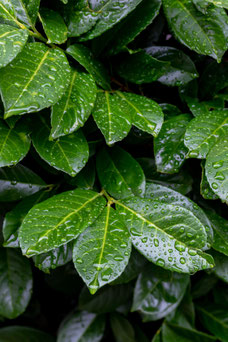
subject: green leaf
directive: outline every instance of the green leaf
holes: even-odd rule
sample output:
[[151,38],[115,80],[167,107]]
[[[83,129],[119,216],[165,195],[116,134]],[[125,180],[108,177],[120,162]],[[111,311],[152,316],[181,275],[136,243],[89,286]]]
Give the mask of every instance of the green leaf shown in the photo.
[[199,314],[203,324],[207,330],[217,337],[217,339],[223,342],[227,342],[228,340],[228,330],[227,315],[227,311],[215,306],[208,305],[208,307],[197,307],[197,310]]
[[91,30],[84,34],[79,40],[87,40],[92,39],[100,35],[112,27],[125,17],[132,11],[136,8],[135,7],[143,0],[114,0],[94,1],[90,0],[89,3],[92,10],[99,13],[99,17],[95,24],[91,29]]
[[162,127],[160,132],[157,137],[154,141],[154,148],[155,160],[158,172],[171,174],[178,172],[185,160],[188,151],[184,143],[184,136],[186,129],[187,125],[191,119],[191,116],[188,114],[182,114],[172,118],[165,121]]
[[152,340],[152,342],[162,342],[161,331],[160,329],[159,329],[154,336]]
[[75,187],[78,187],[82,189],[88,190],[92,190],[94,186],[95,180],[95,175],[96,177],[95,170],[95,164],[92,159],[89,159],[88,163],[86,165],[74,178],[67,176],[67,182],[71,185]]
[[168,22],[176,38],[184,45],[200,54],[211,56],[220,62],[223,55],[227,48],[227,39],[224,24],[227,28],[227,18],[225,12],[221,13],[220,9],[212,8],[208,8],[207,13],[203,14],[199,11],[196,8],[191,0],[163,0],[164,11]]
[[60,326],[58,333],[57,342],[82,342],[80,341],[89,342],[100,342],[104,334],[105,324],[105,317],[101,315],[98,315],[84,311],[79,312],[74,312],[64,319]]
[[4,247],[19,247],[18,232],[24,218],[30,209],[36,204],[48,198],[53,193],[49,191],[42,191],[34,194],[24,199],[20,202],[10,211],[6,213],[3,223],[2,231],[4,239]]
[[143,51],[139,51],[132,53],[134,54],[127,55],[120,60],[116,68],[119,75],[124,79],[133,83],[140,84],[153,82],[157,80],[166,72],[166,68],[170,63],[161,61],[152,57],[142,50]]
[[34,26],[36,21],[39,9],[40,4],[40,0],[21,0],[26,8],[26,10],[29,16],[30,20],[30,21],[32,24],[32,26]]
[[50,131],[49,127],[44,119],[41,116],[36,122],[36,128],[32,134],[32,142],[37,152],[40,156],[43,159],[50,165],[58,170],[60,170],[74,177],[85,165],[89,157],[89,149],[88,144],[83,134],[80,130],[69,135],[58,138],[56,141],[50,141],[49,139]]
[[39,268],[41,270],[46,273],[50,273],[50,269],[55,269],[66,264],[72,260],[72,244],[71,242],[67,244],[66,244],[46,253],[37,255],[33,257],[33,259],[35,266]]
[[131,118],[128,104],[124,99],[119,97],[116,93],[110,93],[107,91],[103,92],[99,92],[96,99],[95,106],[92,113],[95,121],[105,138],[107,144],[112,145],[116,142],[121,140],[126,137],[130,130],[131,126]]
[[102,211],[105,205],[105,199],[101,197],[101,194],[90,191],[77,189],[72,191],[64,192],[34,206],[26,216],[20,229],[19,236],[20,245],[23,253],[28,256],[32,256],[50,251],[65,244],[74,239],[96,220]]
[[[5,119],[13,115],[19,115],[27,113],[35,112],[55,104],[63,95],[69,83],[70,73],[68,62],[64,53],[58,49],[50,49],[42,43],[28,43],[19,55],[8,65],[3,69],[0,70],[0,88],[5,110]],[[13,83],[15,87],[11,87]]]
[[29,27],[33,25],[30,19],[25,5],[27,1],[28,0],[12,0],[14,1],[3,0],[0,5],[0,18],[2,18],[5,23],[15,26],[19,26],[21,28],[25,28],[24,24]]
[[210,210],[207,210],[207,215],[210,220],[211,223],[214,231],[214,238],[212,247],[219,252],[224,254],[228,257],[228,221],[214,212]]
[[47,334],[36,329],[30,328],[31,327],[17,326],[8,326],[10,327],[5,327],[0,329],[0,338],[2,342],[14,342],[12,341],[21,342],[38,342],[42,341],[49,342],[55,342],[54,338]]
[[116,313],[112,313],[110,317],[110,322],[111,326],[115,339],[116,342],[136,342],[135,335],[135,333],[133,327],[128,320],[124,317]]
[[164,270],[156,266],[149,265],[139,276],[135,285],[133,302],[131,311],[139,311],[143,316],[143,321],[154,321],[162,318],[166,316],[171,312],[177,308],[181,301],[185,293],[188,284],[190,279],[188,275],[176,273],[172,273]]
[[171,342],[175,341],[182,342],[193,342],[191,341],[198,342],[210,342],[218,340],[214,337],[205,333],[198,331],[194,329],[187,329],[176,325],[164,323],[162,327],[162,336],[164,341],[167,342]]
[[113,34],[110,43],[107,48],[109,54],[113,55],[118,53],[126,46],[132,41],[133,41],[138,34],[142,31],[150,24],[151,24],[154,19],[158,14],[161,6],[161,0],[143,0],[128,16],[117,25],[113,29]]
[[213,259],[208,255],[202,252],[198,249],[205,246],[206,240],[206,235],[205,230],[201,222],[190,212],[184,208],[178,206],[148,199],[142,199],[138,197],[134,197],[120,201],[116,201],[117,210],[122,217],[131,234],[133,245],[150,261],[164,268],[174,271],[185,273],[192,273],[199,270],[213,267]]
[[[201,222],[204,227],[207,234],[208,242],[210,244],[212,243],[214,235],[213,232],[213,226],[211,221],[200,207],[186,196],[184,196],[178,192],[166,187],[159,184],[153,183],[147,183],[146,185],[145,198],[149,198],[153,200],[157,200],[163,203],[171,204],[173,205],[177,205],[184,208],[188,210]],[[206,247],[208,248],[208,243]]]
[[188,106],[192,113],[195,117],[201,115],[203,115],[210,112],[211,110],[216,109],[220,109],[220,110],[224,108],[224,102],[222,98],[215,98],[210,101],[199,101],[198,98],[193,98],[186,96],[185,100]]
[[228,124],[227,126],[228,118],[228,110],[214,110],[214,111],[203,114],[193,119],[189,124],[186,130],[185,139],[185,144],[190,151],[189,153],[189,157],[198,158],[206,158],[207,154],[219,139],[227,134],[228,130],[227,131]]
[[68,33],[69,37],[77,37],[90,30],[95,24],[98,19],[99,15],[100,14],[94,11],[93,11],[89,4],[87,0],[79,0],[76,2],[73,0],[69,0],[67,5],[65,9],[67,24],[68,22]]
[[4,67],[14,59],[23,48],[28,38],[28,32],[27,30],[19,29],[13,27],[9,25],[4,24],[0,24],[0,68]]
[[24,158],[28,152],[30,148],[30,140],[29,138],[20,126],[18,126],[12,129],[7,126],[3,120],[0,120],[0,167],[14,165]]
[[219,196],[222,201],[228,203],[228,189],[227,185],[228,171],[228,161],[227,157],[228,153],[228,143],[224,135],[224,140],[223,138],[216,144],[214,146],[210,151],[207,157],[205,167],[206,176],[210,186],[215,194]]
[[145,177],[142,169],[138,162],[129,154],[121,148],[117,146],[108,150],[106,149],[102,149],[97,156],[97,168],[98,176],[103,188],[108,192],[115,198],[124,198],[128,197],[132,195],[143,196],[145,189]]
[[190,58],[180,50],[172,47],[164,46],[153,46],[145,49],[146,53],[160,61],[169,62],[169,65],[167,65],[166,70],[162,76],[157,80],[161,83],[168,86],[179,86],[185,84],[189,82],[198,76],[198,74],[194,64]]
[[18,250],[5,248],[6,249],[1,248],[0,251],[0,315],[9,319],[15,318],[24,312],[29,302],[31,296],[32,286],[32,274],[30,266],[30,262],[25,258],[24,258]]
[[154,101],[144,96],[142,96],[131,93],[122,92],[118,91],[116,94],[125,100],[129,106],[129,110],[131,117],[133,125],[142,130],[157,137],[163,123],[163,114],[161,109],[159,105]]
[[161,108],[164,114],[165,118],[165,119],[169,119],[176,116],[180,114],[182,114],[182,113],[178,107],[174,105],[167,103],[160,103],[159,105]]
[[200,186],[200,192],[203,198],[206,199],[211,200],[215,200],[219,198],[213,191],[208,182],[207,177],[206,179],[205,168],[205,161],[204,159],[201,163],[202,170],[202,174]]
[[62,98],[52,107],[51,120],[52,129],[51,131],[51,135],[54,139],[67,134],[71,133],[76,130],[80,127],[83,126],[86,121],[91,113],[96,97],[96,86],[92,77],[92,76],[84,72],[78,71],[80,70],[73,69],[71,73],[70,84],[68,88]]
[[31,170],[19,164],[15,166],[10,168],[0,168],[0,202],[5,202],[16,201],[33,194],[47,187],[43,180]]
[[79,274],[83,279],[89,289],[91,294],[93,294],[101,287],[111,282],[120,276],[120,275],[124,270],[128,263],[131,251],[131,239],[128,231],[120,220],[115,210],[108,205],[91,227],[88,228],[77,240],[74,246],[73,259],[75,266]]
[[195,6],[199,6],[201,9],[206,11],[208,6],[211,4],[215,6],[216,6],[228,9],[228,0],[193,0],[193,2],[197,5]]
[[63,19],[59,13],[48,8],[46,8],[42,7],[40,11],[40,19],[45,33],[48,38],[48,43],[60,44],[64,43],[67,39],[67,27]]
[[[220,279],[226,283],[228,284],[228,256],[225,256],[222,254],[213,250],[211,250],[210,253],[213,257],[215,262],[215,268],[213,269],[213,273]],[[227,325],[227,330],[228,328],[228,323]]]
[[79,44],[76,44],[69,46],[66,51],[70,56],[71,56],[79,63],[91,74],[98,85],[105,89],[110,89],[110,80],[106,70],[103,66],[99,61],[95,59],[91,51],[85,46]]

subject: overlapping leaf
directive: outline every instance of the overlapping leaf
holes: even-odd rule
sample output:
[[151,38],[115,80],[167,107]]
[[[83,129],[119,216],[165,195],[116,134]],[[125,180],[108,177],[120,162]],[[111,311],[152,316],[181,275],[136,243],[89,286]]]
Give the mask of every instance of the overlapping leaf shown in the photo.
[[64,21],[59,13],[50,9],[44,8],[42,8],[40,12],[40,18],[45,32],[48,38],[48,43],[62,44],[63,43],[67,40],[67,28],[64,22]]
[[4,341],[14,341],[12,340],[19,342],[38,342],[42,341],[49,342],[55,342],[54,338],[50,335],[39,330],[28,327],[20,326],[8,326],[10,327],[5,327],[0,329],[0,338]]

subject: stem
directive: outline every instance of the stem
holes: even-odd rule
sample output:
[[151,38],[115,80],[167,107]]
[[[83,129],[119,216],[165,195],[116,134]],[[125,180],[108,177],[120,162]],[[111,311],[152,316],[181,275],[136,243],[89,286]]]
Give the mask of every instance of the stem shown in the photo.
[[108,204],[111,205],[116,201],[110,196],[109,195],[103,188],[102,191],[102,192],[108,201]]

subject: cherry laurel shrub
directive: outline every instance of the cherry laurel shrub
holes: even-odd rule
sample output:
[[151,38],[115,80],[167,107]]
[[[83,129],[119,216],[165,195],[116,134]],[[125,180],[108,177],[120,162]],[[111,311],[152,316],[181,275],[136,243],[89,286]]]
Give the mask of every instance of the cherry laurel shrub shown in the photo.
[[224,109],[228,96],[228,66],[225,54],[228,44],[228,0],[51,0],[0,0],[0,206],[2,228],[0,254],[0,342],[94,342],[105,341],[128,342],[193,342],[228,341],[228,223],[227,219],[228,187],[228,109]]

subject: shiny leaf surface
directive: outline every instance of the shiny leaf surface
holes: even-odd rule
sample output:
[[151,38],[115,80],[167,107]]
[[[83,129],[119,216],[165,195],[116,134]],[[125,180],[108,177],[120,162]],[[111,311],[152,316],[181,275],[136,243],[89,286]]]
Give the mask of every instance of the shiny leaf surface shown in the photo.
[[60,14],[57,12],[47,8],[42,8],[40,12],[40,19],[44,30],[46,35],[48,38],[48,43],[60,44],[64,43],[67,39],[67,28]]

